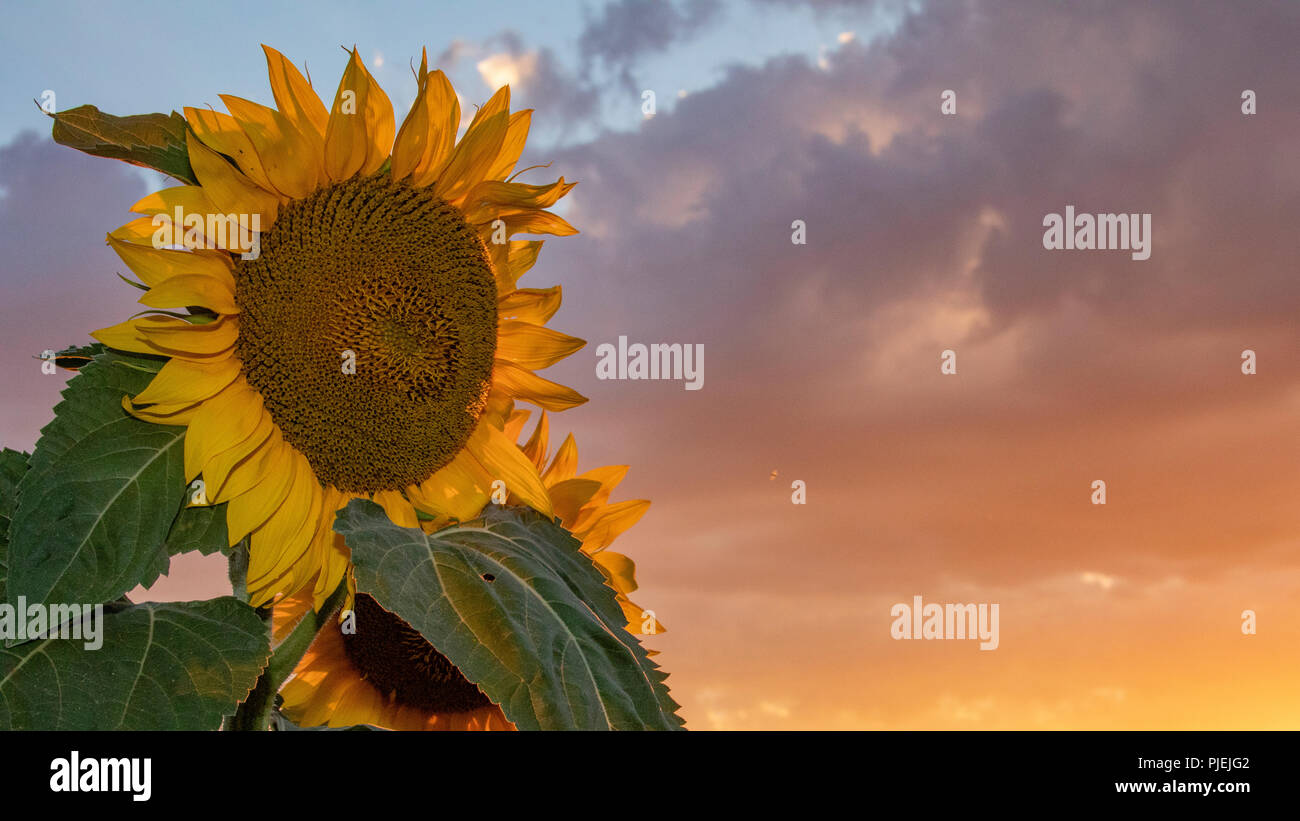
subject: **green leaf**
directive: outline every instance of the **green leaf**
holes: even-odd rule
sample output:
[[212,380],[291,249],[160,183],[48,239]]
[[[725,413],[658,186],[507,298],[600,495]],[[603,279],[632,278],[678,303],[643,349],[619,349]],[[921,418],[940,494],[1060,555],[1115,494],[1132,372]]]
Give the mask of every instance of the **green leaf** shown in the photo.
[[112,601],[137,585],[151,583],[170,566],[166,540],[185,493],[183,458],[185,427],[154,425],[131,417],[121,406],[122,397],[143,391],[164,360],[105,351],[69,382],[52,422],[44,428],[28,469],[18,486],[18,501],[9,530],[7,600],[14,604],[21,595],[31,603]]
[[154,169],[189,184],[198,184],[190,164],[186,139],[187,123],[180,114],[173,112],[169,115],[157,113],[121,117],[103,113],[92,105],[84,105],[50,115],[54,121],[52,136],[56,142],[93,155],[122,160],[140,166]]
[[84,639],[49,639],[28,642],[11,650],[0,650],[0,729],[67,730],[218,729],[224,716],[230,716],[255,683],[269,656],[269,634],[255,610],[229,596],[208,601],[151,603],[129,606],[105,605],[99,627],[102,648],[87,650]]
[[377,503],[354,499],[338,515],[334,529],[345,537],[355,563],[357,587],[409,623],[501,707],[508,719],[521,729],[678,729],[682,724],[661,672],[626,627],[615,593],[576,540],[560,526],[529,509],[488,506],[482,519],[428,534],[394,525]]
[[219,552],[228,554],[232,549],[228,543],[226,523],[226,504],[221,505],[185,507],[178,513],[166,538],[165,549],[169,556],[196,551],[205,556]]
[[19,482],[28,469],[29,454],[5,448],[0,451],[0,601],[5,601],[5,581],[7,577],[8,559],[7,560],[8,531],[16,503],[17,487]]

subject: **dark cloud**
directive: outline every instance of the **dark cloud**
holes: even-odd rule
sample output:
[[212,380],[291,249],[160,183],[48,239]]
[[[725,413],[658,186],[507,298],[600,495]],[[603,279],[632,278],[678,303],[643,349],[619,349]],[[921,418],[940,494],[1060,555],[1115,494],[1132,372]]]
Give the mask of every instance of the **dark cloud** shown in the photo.
[[602,7],[597,15],[588,17],[585,27],[578,40],[578,48],[584,64],[588,68],[597,63],[615,72],[627,87],[634,87],[631,71],[635,61],[646,55],[664,51],[673,45],[688,39],[721,17],[723,8],[720,0],[615,0]]
[[[1073,485],[1097,470],[1123,476],[1148,502],[1125,523],[1146,536],[1142,556],[1212,563],[1236,503],[1269,498],[1246,552],[1287,535],[1286,477],[1259,471],[1266,441],[1293,441],[1297,430],[1280,411],[1300,384],[1294,337],[1300,285],[1295,278],[1300,171],[1291,114],[1300,107],[1299,6],[1097,2],[1078,4],[982,2],[939,4],[906,18],[894,35],[869,46],[851,42],[830,55],[824,71],[797,57],[731,70],[716,87],[693,94],[629,134],[609,134],[559,155],[554,169],[577,181],[572,219],[585,236],[549,244],[536,277],[558,276],[567,287],[557,325],[593,343],[558,372],[594,398],[554,423],[580,431],[598,461],[629,461],[632,487],[657,500],[644,528],[628,537],[651,554],[692,522],[712,535],[671,554],[673,584],[723,584],[738,564],[789,586],[832,584],[811,568],[838,567],[847,586],[947,574],[1023,579],[1088,562],[1126,564],[1134,553],[1131,540],[1097,537],[1073,546],[1094,552],[1030,551],[1076,521]],[[706,388],[694,395],[674,383],[595,382],[595,345],[622,334],[641,341],[706,343]],[[1070,205],[1093,212],[1151,212],[1155,252],[1143,263],[1122,252],[1049,252],[1042,249],[1042,217]],[[816,480],[821,491],[815,537],[788,501],[788,484],[762,482],[775,467]],[[1219,495],[1187,515],[1181,499],[1205,497],[1189,464],[1214,465]],[[961,389],[935,381],[942,349],[957,348],[963,364]],[[1247,346],[1271,361],[1269,378],[1249,383],[1236,369]],[[809,574],[780,572],[793,539]],[[1244,87],[1258,92],[1261,113],[1246,118],[1238,108]],[[942,90],[958,91],[958,116],[939,114]],[[1034,515],[1018,519],[1005,506],[1017,497],[1032,501]],[[808,246],[789,244],[794,219],[808,222]],[[1255,432],[1245,441],[1235,434],[1233,419]],[[1168,572],[1159,562],[1133,573]]]

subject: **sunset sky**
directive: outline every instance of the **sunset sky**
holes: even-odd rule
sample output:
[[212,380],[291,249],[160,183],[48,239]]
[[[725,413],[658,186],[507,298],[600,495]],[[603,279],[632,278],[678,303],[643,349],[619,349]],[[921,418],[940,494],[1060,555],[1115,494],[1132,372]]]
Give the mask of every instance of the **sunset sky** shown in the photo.
[[[60,110],[90,102],[120,115],[220,104],[220,92],[272,103],[260,42],[306,65],[328,99],[354,42],[402,116],[412,100],[422,45],[471,106],[510,81],[515,106],[536,108],[534,136],[521,162],[580,183],[560,210],[582,233],[550,241],[523,286],[563,285],[564,303],[551,326],[589,341],[584,350],[544,373],[592,399],[551,419],[552,435],[575,432],[583,469],[611,463],[632,466],[615,499],[651,498],[649,514],[616,545],[638,563],[638,603],[654,609],[670,632],[650,639],[691,729],[1300,728],[1300,47],[1298,2],[703,0],[554,2],[314,4],[309,15],[254,2],[182,11],[162,2],[112,14],[93,3],[8,8],[0,43],[0,368],[0,443],[30,450],[66,378],[42,375],[36,354],[78,343],[140,308],[104,238],[162,176],[55,145],[32,99],[54,90]],[[1044,250],[1042,219],[1071,205],[1079,212],[1152,214],[1153,253]],[[892,605],[924,601],[1000,604],[1000,643],[891,640]],[[596,379],[597,345],[629,341],[704,345],[704,384]],[[192,599],[228,593],[223,560],[186,556],[143,598]],[[1242,634],[1242,611],[1256,611],[1258,634]],[[942,351],[956,352],[957,374],[940,373]],[[807,244],[791,244],[792,221],[806,223]],[[1257,353],[1257,374],[1241,373],[1244,349]],[[1106,481],[1106,505],[1091,504],[1093,481]],[[657,114],[642,116],[643,91],[655,91]],[[792,481],[806,483],[807,504],[792,504]],[[1257,114],[1242,114],[1244,89],[1256,92]],[[956,92],[956,114],[939,111],[946,89]]]

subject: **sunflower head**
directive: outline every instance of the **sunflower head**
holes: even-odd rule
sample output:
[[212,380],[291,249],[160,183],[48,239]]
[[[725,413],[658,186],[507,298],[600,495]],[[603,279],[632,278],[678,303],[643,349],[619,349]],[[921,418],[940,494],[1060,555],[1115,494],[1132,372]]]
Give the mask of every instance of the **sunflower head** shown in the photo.
[[[284,713],[299,724],[343,727],[358,723],[394,729],[509,729],[513,727],[497,707],[445,657],[408,624],[363,593],[355,597],[355,619],[325,625],[281,691]],[[552,458],[549,454],[549,417],[543,412],[522,451],[541,474],[555,514],[606,578],[624,612],[628,631],[637,634],[666,632],[653,613],[632,602],[628,596],[637,589],[634,562],[627,556],[609,549],[612,542],[641,518],[651,503],[645,499],[611,503],[609,498],[627,473],[627,466],[603,466],[578,474],[578,447],[573,436],[568,434]],[[275,634],[285,636],[311,603],[306,597],[288,597],[275,605]],[[505,433],[513,440],[520,436],[530,414],[509,405],[503,408]],[[432,533],[445,522],[427,521],[423,528]],[[487,501],[484,497],[473,517],[481,516]]]
[[[573,187],[573,183],[523,184],[510,177],[524,148],[532,112],[511,112],[508,86],[479,108],[459,140],[460,105],[446,75],[420,64],[415,102],[397,130],[391,103],[353,49],[329,109],[299,71],[276,50],[265,47],[275,108],[222,94],[228,113],[186,107],[189,161],[197,183],[157,191],[132,207],[143,216],[109,235],[109,242],[147,290],[140,302],[155,310],[94,334],[109,347],[169,357],[150,386],[124,404],[145,421],[185,426],[186,479],[202,478],[209,503],[225,503],[230,544],[249,538],[248,591],[255,606],[312,584],[317,607],[337,588],[347,569],[347,548],[332,530],[335,511],[357,496],[378,501],[398,524],[416,526],[419,510],[429,517],[468,518],[500,479],[520,501],[550,515],[553,504],[537,468],[503,431],[509,407],[521,399],[558,412],[586,398],[535,373],[579,349],[584,342],[545,327],[559,305],[560,289],[519,289],[516,281],[534,264],[542,241],[511,239],[515,234],[573,234],[576,230],[549,209]],[[177,241],[159,243],[162,228]]]

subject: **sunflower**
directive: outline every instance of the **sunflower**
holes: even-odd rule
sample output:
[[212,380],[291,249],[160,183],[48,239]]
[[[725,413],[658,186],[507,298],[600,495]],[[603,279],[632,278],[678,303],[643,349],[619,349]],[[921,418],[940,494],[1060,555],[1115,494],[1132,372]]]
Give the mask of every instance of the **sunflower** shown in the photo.
[[[365,724],[400,730],[433,730],[514,729],[499,708],[415,630],[365,594],[356,595],[353,632],[345,633],[338,622],[322,628],[281,691],[283,713],[301,725],[338,727]],[[609,503],[610,495],[627,473],[627,466],[605,466],[577,475],[577,445],[569,434],[547,467],[548,420],[544,410],[530,438],[521,450],[542,475],[554,513],[579,541],[616,593],[632,633],[665,632],[652,613],[631,602],[626,596],[637,588],[634,563],[626,556],[607,549],[610,543],[639,520],[651,503],[647,499]],[[312,604],[307,591],[278,601],[273,614],[276,640],[287,635]],[[529,411],[506,409],[505,432],[516,439],[529,415]],[[478,516],[489,501],[489,495],[477,491],[474,496]],[[440,528],[445,522],[437,519],[420,523],[428,533]]]
[[[502,430],[515,398],[558,412],[586,401],[579,393],[534,373],[577,351],[585,342],[544,327],[560,305],[561,288],[519,289],[516,280],[535,263],[542,242],[509,239],[516,234],[572,235],[577,230],[548,210],[574,183],[522,184],[510,177],[526,142],[531,110],[510,113],[508,85],[478,109],[459,142],[460,103],[444,73],[419,66],[416,100],[395,136],[393,107],[353,49],[329,111],[300,72],[277,51],[264,45],[276,109],[222,94],[228,113],[186,107],[188,157],[198,184],[164,188],[131,208],[143,216],[108,235],[108,242],[139,280],[149,311],[93,335],[111,348],[168,358],[147,389],[123,402],[129,412],[149,422],[188,426],[184,442],[186,481],[201,477],[209,504],[225,503],[230,544],[249,539],[247,586],[252,605],[262,606],[311,584],[311,600],[318,609],[346,575],[348,550],[331,529],[336,511],[353,498],[372,498],[400,525],[415,526],[418,510],[438,516],[461,512],[479,487],[501,479],[519,501],[550,515],[553,505],[537,468]],[[174,230],[169,247],[158,247],[159,226]]]

